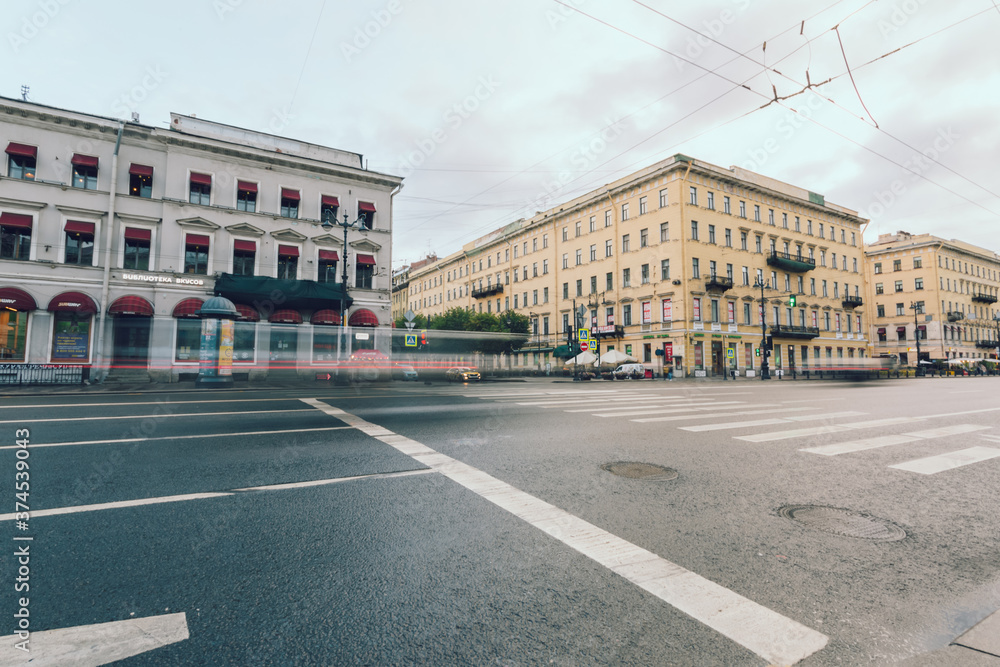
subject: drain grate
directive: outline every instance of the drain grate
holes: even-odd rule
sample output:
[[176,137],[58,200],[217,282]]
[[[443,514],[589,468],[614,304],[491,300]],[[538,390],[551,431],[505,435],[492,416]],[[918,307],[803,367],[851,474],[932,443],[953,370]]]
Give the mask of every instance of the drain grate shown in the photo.
[[602,469],[615,475],[632,479],[639,479],[649,481],[668,481],[678,478],[678,472],[670,468],[648,463],[636,462],[612,462],[601,466]]
[[839,535],[869,540],[890,541],[901,540],[907,536],[905,530],[890,521],[844,509],[825,506],[803,505],[789,505],[779,508],[778,514],[807,527]]

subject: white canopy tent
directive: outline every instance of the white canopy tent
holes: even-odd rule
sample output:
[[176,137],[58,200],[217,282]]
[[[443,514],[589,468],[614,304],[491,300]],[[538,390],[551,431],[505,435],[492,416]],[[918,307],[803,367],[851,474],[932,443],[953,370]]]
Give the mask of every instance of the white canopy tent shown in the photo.
[[585,351],[570,359],[565,362],[565,366],[574,366],[578,364],[583,366],[592,365],[597,361],[597,357],[592,353],[588,351]]
[[637,362],[637,359],[629,355],[623,353],[617,350],[612,349],[600,356],[600,363],[610,365],[619,365],[625,363],[632,363]]

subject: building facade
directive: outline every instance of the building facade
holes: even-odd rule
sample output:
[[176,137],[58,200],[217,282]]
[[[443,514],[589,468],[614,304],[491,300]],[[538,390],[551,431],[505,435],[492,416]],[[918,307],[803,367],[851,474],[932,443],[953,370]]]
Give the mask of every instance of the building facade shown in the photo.
[[415,312],[433,316],[455,306],[489,312],[515,311],[531,318],[533,336],[516,361],[528,366],[557,362],[549,356],[555,346],[565,343],[572,329],[574,308],[586,307],[586,323],[598,340],[597,353],[615,349],[634,357],[658,373],[668,364],[676,371],[699,375],[757,371],[763,330],[774,337],[773,368],[804,370],[819,359],[850,359],[868,355],[864,309],[862,219],[853,211],[826,201],[821,195],[736,167],[727,169],[681,155],[674,156],[530,218],[516,221],[425,267],[409,272],[407,305]]
[[[255,378],[280,371],[304,375],[360,348],[389,350],[392,204],[402,179],[366,170],[357,154],[172,113],[167,130],[0,97],[0,139],[5,147],[4,169],[0,178],[0,301],[6,308],[0,321],[0,355],[4,364],[86,365],[97,380],[126,368],[164,382],[199,370],[199,306],[212,293],[233,299],[241,315],[235,325],[234,374]],[[349,230],[345,247],[343,229],[329,222],[344,220],[359,222]],[[339,327],[343,311],[350,327]]]
[[1000,289],[1000,256],[995,252],[956,240],[948,240],[928,234],[915,235],[900,231],[895,234],[884,234],[866,248],[865,267],[869,301],[872,305],[871,334],[875,354],[898,356],[900,363],[913,366],[917,363],[917,344],[919,339],[921,360],[939,359],[958,360],[995,359],[1000,338],[1000,311],[996,306]]

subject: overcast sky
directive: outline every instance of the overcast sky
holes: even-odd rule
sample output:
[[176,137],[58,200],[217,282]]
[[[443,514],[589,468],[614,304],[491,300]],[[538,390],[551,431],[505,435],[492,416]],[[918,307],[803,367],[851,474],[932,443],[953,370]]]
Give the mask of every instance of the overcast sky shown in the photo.
[[[0,24],[4,38],[0,94],[19,98],[22,84],[30,86],[30,101],[123,119],[138,111],[143,123],[165,127],[171,111],[362,153],[371,169],[406,177],[394,215],[394,268],[432,251],[444,256],[481,235],[679,152],[726,167],[739,165],[811,190],[871,218],[865,240],[898,230],[935,233],[1000,251],[1000,121],[1000,0],[719,0],[694,3],[659,0],[383,0],[342,2],[317,0],[185,0],[130,2],[111,0],[6,0]],[[776,94],[797,95],[762,108]],[[812,84],[834,80],[804,93],[807,73]]]

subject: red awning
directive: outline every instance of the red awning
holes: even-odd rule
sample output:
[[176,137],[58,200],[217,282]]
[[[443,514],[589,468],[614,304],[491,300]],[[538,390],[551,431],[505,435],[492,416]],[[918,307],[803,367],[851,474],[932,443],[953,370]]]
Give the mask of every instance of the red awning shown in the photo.
[[32,216],[28,215],[4,212],[6,213],[0,213],[0,225],[26,228],[31,229],[33,221]]
[[897,333],[903,333],[906,331],[906,327],[904,326],[900,326],[898,327],[897,328]]
[[134,175],[152,177],[153,173],[153,167],[134,163],[131,163],[129,170],[129,174]]
[[82,314],[92,314],[98,312],[99,308],[93,299],[85,294],[79,292],[72,291],[59,294],[50,301],[47,310],[50,312],[74,312]]
[[110,306],[108,312],[111,315],[132,315],[137,316],[152,317],[154,313],[153,305],[147,300],[139,296],[131,295],[126,295],[115,300]]
[[7,147],[5,152],[10,155],[15,155],[36,158],[37,156],[37,147],[14,142],[10,142]]
[[186,234],[186,245],[203,245],[207,246],[210,245],[210,237],[206,235],[190,234]]
[[147,229],[125,227],[124,238],[129,240],[150,241],[151,239],[151,230]]
[[322,195],[321,200],[321,205],[328,206],[339,207],[339,201],[338,197],[325,195]]
[[349,326],[367,326],[374,327],[379,325],[377,316],[370,310],[361,308],[350,315],[348,322]]
[[300,201],[300,195],[299,191],[294,190],[285,188],[281,188],[281,197],[283,198],[290,199],[296,201]]
[[278,245],[278,254],[281,256],[292,256],[299,257],[299,249],[297,246],[283,245]]
[[315,325],[339,325],[341,322],[340,314],[336,311],[331,309],[323,309],[315,312],[311,318],[311,323]]
[[193,298],[187,298],[177,303],[172,312],[172,316],[176,318],[199,318],[197,314],[203,303],[203,299]]
[[79,154],[74,154],[71,160],[72,164],[77,166],[94,167],[98,167],[99,161],[98,157]]
[[65,228],[64,228],[67,233],[73,233],[93,235],[95,233],[96,227],[95,223],[84,222],[80,221],[73,221],[71,220],[66,222]]
[[4,308],[17,311],[34,311],[37,307],[36,303],[32,296],[25,291],[18,288],[9,287],[7,288],[0,288],[0,308]]
[[324,261],[339,261],[339,256],[337,251],[319,250],[318,256],[319,260]]
[[877,331],[877,333],[881,335],[886,333],[886,328],[879,328]]
[[268,319],[269,322],[274,323],[302,324],[302,318],[301,314],[294,310],[285,310],[276,310]]
[[357,265],[375,265],[376,263],[375,259],[373,255],[364,254],[358,253],[356,257],[355,261]]
[[208,174],[194,173],[192,172],[190,176],[190,182],[194,184],[207,185],[212,185],[212,176]]
[[376,208],[373,203],[363,202],[358,202],[358,210],[361,212],[369,212],[373,213],[376,212]]
[[261,319],[259,313],[252,307],[241,304],[234,304],[239,314],[237,321],[244,321],[257,322]]
[[258,187],[256,183],[244,181],[238,181],[238,191],[251,192],[255,193],[258,192]]
[[234,250],[238,251],[251,252],[256,252],[256,242],[247,240],[240,240],[236,239],[238,240],[234,240]]
[[916,328],[919,330],[923,330],[922,331],[926,330],[926,326],[924,325],[920,325]]

